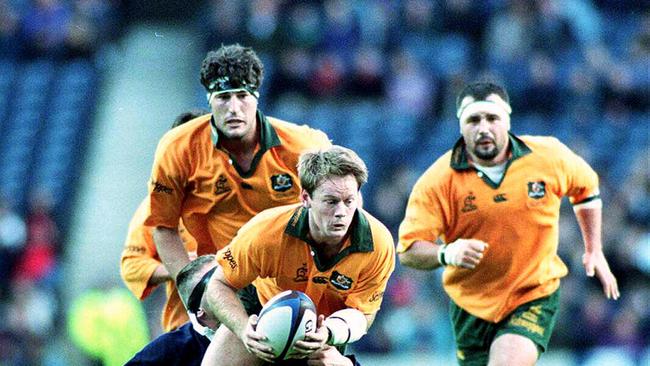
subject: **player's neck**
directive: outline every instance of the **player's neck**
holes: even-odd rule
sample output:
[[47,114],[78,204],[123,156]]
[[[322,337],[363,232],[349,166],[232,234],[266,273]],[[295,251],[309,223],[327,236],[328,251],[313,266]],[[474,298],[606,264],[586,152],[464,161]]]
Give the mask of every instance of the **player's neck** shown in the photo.
[[240,139],[227,139],[225,138],[220,141],[221,148],[227,152],[245,172],[249,170],[256,152],[259,148],[259,135],[256,130],[255,133],[250,136],[245,136]]

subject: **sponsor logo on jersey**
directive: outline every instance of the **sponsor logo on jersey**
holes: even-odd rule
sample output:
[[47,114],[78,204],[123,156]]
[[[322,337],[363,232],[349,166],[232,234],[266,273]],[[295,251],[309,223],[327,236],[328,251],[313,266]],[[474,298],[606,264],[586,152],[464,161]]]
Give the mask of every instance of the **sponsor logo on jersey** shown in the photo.
[[333,286],[338,289],[343,290],[348,290],[351,288],[353,281],[351,278],[342,274],[337,271],[334,271],[329,279]]
[[476,198],[472,192],[469,192],[468,196],[464,198],[464,205],[461,210],[464,213],[473,211],[477,209],[477,207],[474,203],[474,202]]
[[232,269],[238,268],[237,267],[238,265],[232,254],[230,249],[228,249],[224,252],[223,257],[226,261],[227,261],[231,268]]
[[527,183],[528,187],[528,196],[534,199],[540,199],[544,197],[546,193],[545,186],[545,182],[543,181],[539,181],[535,182],[529,182]]
[[128,245],[126,248],[126,252],[132,253],[143,254],[147,251],[146,250],[145,248],[140,246]]
[[232,189],[229,184],[227,179],[224,174],[221,174],[218,178],[215,185],[215,194],[220,194],[228,192],[232,190]]
[[307,264],[303,263],[301,267],[296,270],[296,276],[294,279],[295,282],[304,282],[308,281],[307,273],[308,271]]
[[316,283],[317,284],[327,284],[328,282],[328,278],[323,276],[316,276],[312,278],[312,282]]
[[172,188],[166,186],[161,183],[153,181],[152,180],[153,190],[154,192],[170,194],[172,194],[173,190]]
[[498,193],[500,194],[496,194],[493,198],[494,202],[498,203],[507,201],[507,199],[505,195],[505,193]]
[[285,192],[293,187],[293,182],[291,176],[287,174],[278,174],[271,176],[271,182],[273,190],[280,192]]
[[384,294],[384,291],[375,291],[368,300],[370,302],[374,302],[378,301],[382,299]]

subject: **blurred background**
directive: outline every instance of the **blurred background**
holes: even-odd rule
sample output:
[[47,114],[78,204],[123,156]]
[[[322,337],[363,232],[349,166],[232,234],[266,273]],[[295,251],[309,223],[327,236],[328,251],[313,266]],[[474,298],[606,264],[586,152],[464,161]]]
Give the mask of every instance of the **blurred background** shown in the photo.
[[[0,319],[0,365],[118,365],[160,332],[159,319],[165,291],[157,290],[141,304],[124,288],[119,276],[119,259],[131,215],[145,194],[156,143],[178,114],[194,107],[207,107],[198,69],[206,52],[233,41],[254,48],[266,63],[259,107],[268,115],[323,129],[336,143],[355,149],[370,166],[370,181],[363,191],[367,209],[386,223],[396,236],[409,191],[418,175],[459,138],[453,98],[465,83],[489,76],[505,84],[513,104],[512,128],[516,134],[553,134],[586,159],[599,172],[604,206],[604,247],[623,294],[618,302],[605,300],[597,280],[587,278],[581,265],[582,241],[569,204],[562,206],[560,254],[571,270],[562,285],[561,310],[548,353],[541,358],[539,365],[650,365],[650,2],[646,0],[360,0],[356,1],[222,0],[149,1],[91,0],[0,0]],[[425,365],[454,363],[454,344],[439,272],[421,272],[397,266],[377,320],[368,335],[351,347],[364,365]]]

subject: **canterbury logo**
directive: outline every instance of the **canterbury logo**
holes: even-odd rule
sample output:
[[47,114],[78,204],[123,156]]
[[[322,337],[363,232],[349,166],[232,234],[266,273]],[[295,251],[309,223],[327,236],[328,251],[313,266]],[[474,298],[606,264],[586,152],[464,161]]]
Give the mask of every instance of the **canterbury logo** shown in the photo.
[[507,201],[505,194],[496,194],[493,198],[494,202],[498,202],[496,203]]

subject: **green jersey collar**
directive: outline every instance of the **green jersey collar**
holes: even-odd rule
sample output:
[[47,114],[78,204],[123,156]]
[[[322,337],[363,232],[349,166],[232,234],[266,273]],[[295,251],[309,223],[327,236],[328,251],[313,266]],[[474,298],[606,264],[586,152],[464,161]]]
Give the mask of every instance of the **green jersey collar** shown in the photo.
[[[452,150],[450,165],[454,170],[466,170],[471,168],[467,158],[466,145],[462,136],[455,144]],[[531,149],[520,139],[511,133],[508,133],[509,137],[511,156],[508,161],[513,161],[531,152]]]
[[374,247],[370,225],[366,217],[358,208],[349,229],[350,235],[351,245],[345,248],[328,261],[320,258],[315,249],[315,242],[309,236],[309,210],[301,206],[296,209],[289,222],[285,230],[285,233],[301,240],[309,245],[314,254],[313,256],[317,269],[322,272],[329,270],[347,255],[358,252],[372,252]]
[[[256,118],[258,123],[260,135],[260,141],[261,151],[265,151],[273,147],[281,145],[280,140],[275,130],[266,117],[259,109]],[[218,145],[220,134],[217,129],[214,120],[212,116],[210,121],[211,129],[211,135],[213,144],[216,148]]]
[[[248,171],[243,171],[239,165],[235,163],[235,160],[231,158],[233,165],[241,177],[246,178],[252,176],[264,153],[272,148],[276,146],[280,146],[281,142],[275,130],[264,114],[258,110],[256,119],[259,127],[260,141],[260,148],[255,155]],[[211,136],[214,147],[217,148],[219,140],[220,134],[215,125],[213,117],[212,116],[210,121],[211,131]]]

